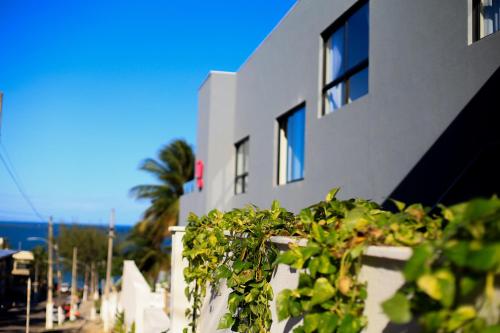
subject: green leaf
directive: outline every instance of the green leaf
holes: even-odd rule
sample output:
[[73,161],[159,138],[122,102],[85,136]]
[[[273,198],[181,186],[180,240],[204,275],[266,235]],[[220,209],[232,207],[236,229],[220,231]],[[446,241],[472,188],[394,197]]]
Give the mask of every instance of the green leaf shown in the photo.
[[227,313],[223,315],[223,316],[219,321],[217,329],[227,329],[231,328],[235,321],[231,313]]
[[443,305],[448,308],[453,304],[455,295],[455,277],[451,271],[447,269],[439,269],[435,274],[438,280],[442,296],[440,301]]
[[271,210],[279,210],[280,208],[280,202],[277,200],[273,200],[271,208]]
[[282,263],[288,265],[292,265],[299,257],[297,254],[297,252],[293,250],[288,250],[288,251],[281,253],[278,257],[276,262],[278,263]]
[[276,302],[277,312],[279,322],[280,321],[284,320],[289,317],[290,317],[289,309],[288,308],[288,304],[291,297],[291,293],[292,293],[290,289],[283,289],[278,295]]
[[481,271],[487,271],[496,269],[500,267],[500,243],[494,243],[496,244],[483,245],[478,249],[470,250],[467,259],[467,266],[473,269]]
[[390,199],[390,201],[394,203],[398,210],[400,212],[404,211],[404,210],[406,206],[406,204],[405,203],[394,199]]
[[298,287],[301,288],[308,287],[312,287],[313,285],[313,280],[311,276],[307,274],[303,273],[300,273],[299,276],[299,283]]
[[326,301],[332,297],[334,297],[333,296],[335,292],[333,287],[327,279],[323,277],[317,279],[314,285],[313,290],[313,295],[311,299],[311,305],[314,305],[319,304]]
[[239,305],[243,298],[243,297],[235,292],[233,292],[229,295],[228,300],[228,306],[229,310],[231,313],[235,313]]
[[333,333],[335,330],[338,324],[338,317],[334,314],[330,312],[325,312],[320,315],[320,319],[318,327],[318,333]]
[[325,199],[326,202],[329,202],[333,200],[336,196],[340,189],[341,188],[333,188],[327,195]]
[[312,237],[318,242],[320,243],[324,243],[325,240],[327,235],[323,228],[317,223],[312,223],[311,228],[312,228],[311,233]]
[[306,260],[310,258],[311,256],[315,255],[320,252],[321,248],[317,245],[313,243],[308,243],[308,245],[304,247],[301,247],[299,250],[302,255],[303,259]]
[[488,328],[484,329],[482,333],[500,333],[500,325],[493,325],[495,326],[486,327]]
[[315,278],[318,270],[320,266],[320,263],[319,258],[314,258],[310,260],[307,268],[308,268],[312,278]]
[[408,300],[405,295],[398,291],[394,296],[387,300],[382,303],[382,308],[384,312],[389,318],[393,322],[397,324],[401,324],[408,323],[412,317],[410,309],[410,304]]
[[354,318],[351,314],[347,314],[343,319],[340,326],[338,330],[338,333],[357,333],[361,330],[361,326],[359,318]]
[[453,303],[455,295],[455,278],[452,272],[447,269],[441,269],[432,274],[424,274],[417,280],[417,284],[419,288],[432,298],[441,302],[444,307],[450,307]]
[[463,267],[467,264],[467,258],[469,250],[469,242],[463,241],[458,241],[454,240],[446,243],[444,248],[444,252],[445,256],[458,266]]
[[433,252],[433,248],[428,244],[422,244],[414,249],[411,257],[406,264],[403,270],[404,277],[409,282],[415,281],[419,276],[429,271],[428,262],[432,258]]
[[451,315],[449,320],[447,324],[447,328],[448,332],[454,332],[461,327],[466,323],[471,320],[476,316],[476,312],[473,306],[462,306],[458,308],[451,314]]
[[292,317],[296,317],[300,316],[302,312],[302,308],[301,304],[298,300],[292,299],[289,301],[288,307],[289,307],[290,314]]
[[311,333],[315,331],[318,328],[320,320],[320,315],[317,313],[312,313],[314,314],[309,314],[305,315],[303,325],[305,333]]
[[222,265],[216,268],[216,277],[218,280],[223,279],[227,279],[231,277],[231,271],[226,265]]
[[326,255],[323,255],[319,256],[319,266],[318,271],[323,274],[330,274],[335,272],[336,271],[336,267],[332,265],[328,256]]
[[238,276],[239,283],[242,284],[246,284],[246,283],[254,278],[254,271],[250,269],[245,269],[247,270],[242,271]]
[[441,290],[440,288],[438,278],[431,274],[424,274],[418,278],[417,283],[418,287],[427,294],[427,295],[436,300],[441,300],[442,296]]

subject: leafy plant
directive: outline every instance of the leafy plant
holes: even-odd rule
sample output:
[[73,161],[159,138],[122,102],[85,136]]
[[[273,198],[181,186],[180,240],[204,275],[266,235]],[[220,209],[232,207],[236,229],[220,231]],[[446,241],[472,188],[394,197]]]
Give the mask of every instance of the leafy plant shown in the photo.
[[196,332],[198,315],[206,292],[207,285],[211,284],[216,290],[220,279],[226,279],[228,287],[232,289],[228,299],[228,312],[221,319],[219,323],[219,329],[228,328],[238,332],[268,332],[271,325],[271,314],[269,303],[273,297],[270,281],[278,251],[274,245],[269,242],[269,238],[277,234],[288,235],[293,228],[295,218],[293,214],[280,207],[278,203],[274,202],[271,210],[260,210],[255,207],[250,206],[243,209],[237,209],[224,214],[215,210],[200,218],[194,215],[190,216],[184,239],[184,250],[183,255],[188,261],[188,266],[184,272],[185,279],[188,284],[186,294],[193,307],[186,312],[191,319],[190,327],[192,332]]
[[303,316],[303,324],[293,330],[297,333],[307,332],[331,333],[335,332],[346,333],[360,332],[367,322],[363,315],[364,301],[367,297],[366,284],[359,281],[358,276],[360,271],[362,254],[367,246],[376,244],[393,245],[415,245],[420,243],[426,238],[438,238],[441,219],[430,217],[421,205],[413,205],[406,208],[402,203],[396,202],[401,211],[395,214],[381,209],[376,203],[362,199],[340,200],[335,199],[338,189],[334,189],[329,193],[324,201],[301,211],[296,231],[308,240],[306,246],[302,247],[295,244],[290,244],[290,250],[281,254],[278,259],[279,263],[288,265],[300,271],[298,288],[294,290],[286,289],[281,292],[277,300],[278,319],[283,320],[289,317]]
[[232,331],[257,333],[264,332],[269,332],[272,323],[271,312],[269,304],[274,295],[270,282],[275,266],[275,261],[279,253],[277,247],[269,241],[270,237],[277,235],[289,234],[294,228],[295,216],[279,206],[279,202],[274,201],[271,210],[260,210],[250,206],[244,209],[237,209],[224,214],[225,228],[230,231],[230,250],[224,258],[224,264],[217,269],[217,277],[227,279],[227,286],[232,289],[228,299],[228,312],[220,320],[218,329],[231,328]]
[[[221,262],[227,250],[227,246],[228,240],[226,239],[222,225],[223,214],[215,210],[202,217],[198,217],[194,214],[190,214],[183,241],[184,250],[183,257],[187,259],[188,265],[184,270],[184,277],[187,284],[185,291],[186,296],[193,306],[186,311],[186,316],[191,318],[190,326],[192,332],[196,332],[199,313],[201,308],[202,302],[206,294],[206,289],[208,284],[214,284],[217,280],[215,273]],[[188,332],[188,328],[184,328],[184,332]]]
[[435,332],[439,333],[450,332],[500,332],[500,325],[498,301],[495,305],[494,297],[495,279],[498,284],[500,272],[500,200],[495,197],[488,199],[477,199],[448,208],[442,207],[442,213],[448,222],[442,238],[424,243],[417,247],[404,269],[405,285],[392,297],[383,304],[384,311],[394,323],[406,323],[417,317],[424,332]]

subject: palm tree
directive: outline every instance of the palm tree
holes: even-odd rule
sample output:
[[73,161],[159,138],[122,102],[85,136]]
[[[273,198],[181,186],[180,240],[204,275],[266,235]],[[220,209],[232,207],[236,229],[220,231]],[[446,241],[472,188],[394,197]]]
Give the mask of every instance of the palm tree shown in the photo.
[[[152,174],[158,180],[160,184],[148,185],[138,185],[131,189],[130,193],[137,199],[149,199],[151,204],[145,211],[142,220],[133,229],[129,240],[136,244],[133,257],[141,258],[138,263],[140,269],[144,271],[158,271],[157,259],[164,253],[163,242],[165,238],[169,234],[168,227],[178,224],[179,202],[180,196],[184,193],[183,186],[186,182],[192,180],[194,176],[195,157],[191,147],[185,140],[178,139],[171,142],[160,150],[157,159],[146,158],[141,164],[140,169]],[[151,260],[145,260],[144,251]]]

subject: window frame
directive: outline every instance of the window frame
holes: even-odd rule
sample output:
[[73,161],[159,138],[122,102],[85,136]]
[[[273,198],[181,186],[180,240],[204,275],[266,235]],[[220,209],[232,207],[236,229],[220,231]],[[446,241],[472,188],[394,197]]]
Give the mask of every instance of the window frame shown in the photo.
[[[236,195],[243,194],[247,192],[247,190],[245,186],[245,180],[249,181],[248,180],[249,172],[250,171],[246,170],[241,174],[238,174],[238,149],[244,145],[245,144],[249,144],[250,136],[246,136],[238,141],[234,144],[236,154],[235,155],[235,167],[234,190],[234,194]],[[248,153],[246,157],[243,153],[244,158],[243,162],[243,166],[245,166],[248,158],[249,152],[249,147],[247,147],[247,151]],[[238,180],[241,179],[242,183],[241,187],[242,191],[240,192],[237,191],[237,188]]]
[[327,83],[328,56],[328,42],[329,40],[337,30],[344,26],[344,53],[345,61],[348,62],[348,55],[347,53],[349,40],[348,37],[348,20],[360,9],[365,5],[369,3],[369,0],[362,0],[357,2],[353,5],[345,12],[333,23],[321,33],[323,48],[322,57],[322,87],[321,91],[322,103],[322,116],[333,112],[327,112],[326,93],[332,88],[342,82],[345,82],[344,88],[345,90],[342,97],[342,106],[349,104],[349,90],[350,86],[349,82],[350,78],[365,69],[369,69],[369,47],[368,50],[368,58],[347,70],[337,78]]
[[[277,163],[276,184],[279,186],[286,185],[292,183],[298,182],[304,180],[305,166],[305,143],[306,139],[305,135],[306,127],[306,103],[307,102],[303,101],[291,109],[286,112],[282,114],[276,119],[278,127],[277,139],[278,143],[277,148]],[[303,142],[304,148],[302,166],[302,177],[291,180],[287,179],[288,156],[287,154],[288,140],[286,136],[282,135],[282,131],[287,131],[287,121],[291,115],[302,109],[304,110],[304,125]],[[286,140],[285,142],[283,138]]]

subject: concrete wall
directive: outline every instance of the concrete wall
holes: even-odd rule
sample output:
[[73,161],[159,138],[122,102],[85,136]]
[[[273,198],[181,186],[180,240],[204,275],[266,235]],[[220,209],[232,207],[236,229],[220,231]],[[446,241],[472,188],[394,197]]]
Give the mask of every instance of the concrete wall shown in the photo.
[[[207,162],[206,187],[197,200],[181,199],[181,223],[189,210],[204,214],[212,208],[230,209],[252,203],[265,207],[278,198],[286,208],[296,211],[323,198],[330,188],[341,186],[341,197],[361,196],[383,202],[500,65],[500,32],[470,44],[470,0],[370,0],[369,94],[332,113],[321,116],[322,39],[319,35],[353,4],[355,0],[302,0],[297,2],[287,15],[230,80],[224,75],[211,75],[200,91],[200,120],[198,134],[198,155]],[[305,100],[306,107],[305,158],[304,180],[281,186],[276,185],[277,149],[277,117]],[[249,134],[250,142],[249,188],[247,193],[235,196],[233,191],[234,169],[234,143]]]

